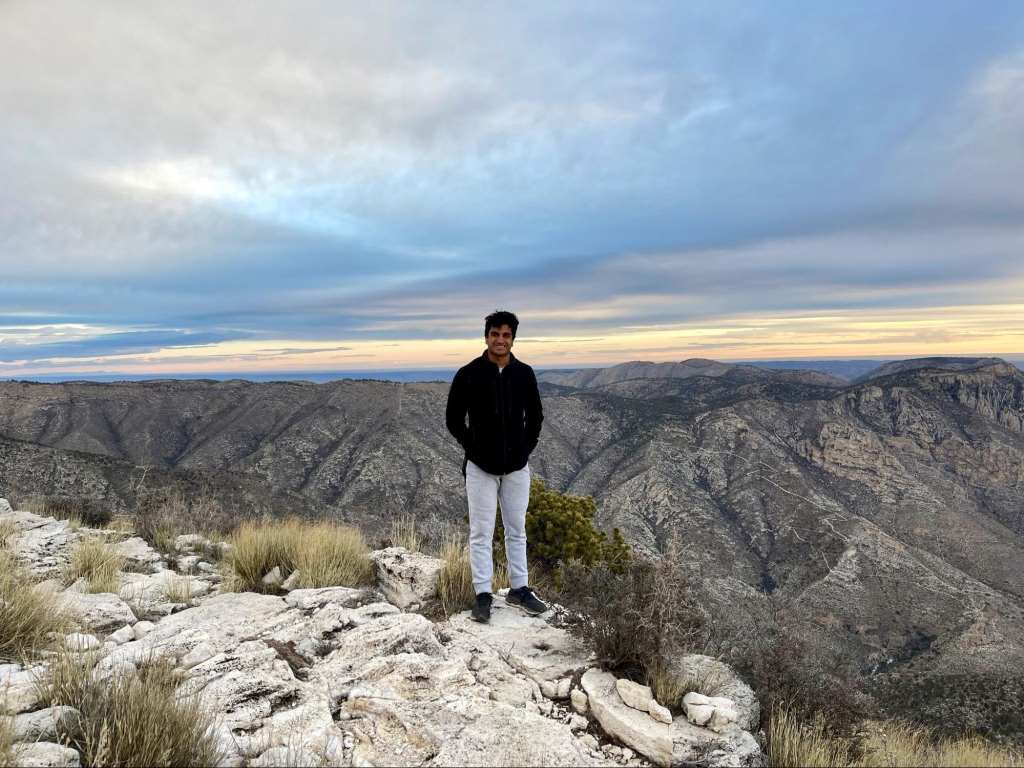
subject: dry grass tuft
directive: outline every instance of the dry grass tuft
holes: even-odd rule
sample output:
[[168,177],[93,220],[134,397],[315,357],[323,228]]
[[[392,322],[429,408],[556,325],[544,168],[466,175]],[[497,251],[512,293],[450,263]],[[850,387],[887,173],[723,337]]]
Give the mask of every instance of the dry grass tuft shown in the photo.
[[115,551],[111,546],[100,540],[91,538],[82,540],[72,553],[70,560],[62,574],[63,584],[70,585],[80,578],[86,578],[88,585],[88,591],[94,593],[117,593],[120,585],[120,572],[124,566],[124,558]]
[[330,586],[346,586],[351,587],[366,586],[374,583],[375,571],[373,563],[369,556],[370,551],[361,531],[356,528],[325,522],[306,527],[302,543],[294,554],[294,563],[300,574],[297,587],[302,588],[316,588]]
[[278,588],[262,583],[263,576],[278,566],[283,577],[299,570],[299,587],[347,586],[354,587],[372,584],[374,576],[373,564],[369,557],[369,549],[361,532],[357,529],[329,522],[309,523],[294,519],[279,522],[243,523],[231,538],[232,549],[225,562],[229,588],[239,591],[276,592]]
[[52,645],[54,636],[62,636],[71,630],[73,623],[70,617],[61,607],[56,594],[47,588],[35,585],[24,570],[14,560],[8,552],[0,550],[0,662],[20,662],[40,656]]
[[18,530],[13,521],[9,520],[0,520],[0,548],[5,547],[8,541]]
[[806,766],[810,768],[839,768],[844,765],[859,768],[924,768],[928,766],[941,766],[949,768],[995,768],[999,766],[1018,768],[1024,765],[1024,753],[1000,747],[977,736],[954,738],[938,738],[933,730],[899,721],[873,723],[858,737],[841,737],[819,712],[812,720],[803,722],[787,707],[777,704],[772,709],[767,734],[769,764],[775,766]]
[[164,583],[163,589],[164,595],[168,602],[172,603],[187,604],[191,602],[192,598],[192,578],[188,576],[174,576],[167,579]]
[[896,721],[884,723],[869,729],[869,733],[859,744],[863,754],[859,764],[865,768],[888,768],[892,766],[905,766],[912,768],[931,766],[943,766],[951,768],[995,768],[999,766],[1024,766],[1024,753],[999,747],[978,736],[967,736],[956,738],[937,738],[933,732],[926,728],[922,728]]
[[475,591],[472,581],[468,548],[460,535],[454,534],[447,537],[442,546],[439,557],[445,562],[438,575],[437,590],[439,601],[445,615],[449,616],[467,609],[472,605],[475,598]]
[[83,766],[203,766],[219,764],[223,757],[213,732],[213,719],[201,706],[197,695],[183,695],[178,691],[173,666],[162,659],[140,665],[138,672],[101,680],[93,673],[97,655],[61,653],[51,659],[50,680],[46,684],[44,699],[48,705],[72,705],[81,712],[81,733],[60,735],[81,753]]
[[849,742],[845,739],[835,737],[821,716],[808,723],[802,723],[782,705],[776,705],[772,711],[767,731],[767,753],[769,764],[773,766],[802,766],[806,768],[837,768],[854,765]]
[[0,714],[0,765],[14,765],[13,744],[13,732],[12,717]]
[[390,541],[392,546],[403,547],[411,552],[422,552],[423,542],[417,530],[416,519],[411,515],[404,515],[392,521]]

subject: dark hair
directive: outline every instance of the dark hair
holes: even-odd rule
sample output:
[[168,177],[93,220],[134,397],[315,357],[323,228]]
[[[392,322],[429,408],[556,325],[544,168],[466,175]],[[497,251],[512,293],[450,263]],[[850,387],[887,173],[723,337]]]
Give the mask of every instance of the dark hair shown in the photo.
[[508,325],[511,330],[513,339],[515,338],[519,323],[518,319],[515,314],[502,310],[497,310],[485,318],[485,322],[484,335],[487,336],[491,327],[499,327],[503,325]]

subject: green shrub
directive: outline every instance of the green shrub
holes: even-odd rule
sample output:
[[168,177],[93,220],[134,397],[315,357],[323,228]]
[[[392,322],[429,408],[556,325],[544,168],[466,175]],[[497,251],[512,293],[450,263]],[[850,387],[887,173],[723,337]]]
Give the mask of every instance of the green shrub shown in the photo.
[[[578,561],[588,565],[604,561],[615,571],[621,573],[632,559],[632,552],[618,528],[614,529],[610,538],[593,524],[597,508],[592,497],[564,494],[548,488],[542,480],[534,478],[531,483],[530,497],[525,522],[529,560],[553,573],[562,561]],[[504,557],[504,529],[499,515],[496,522],[494,540],[495,558]]]

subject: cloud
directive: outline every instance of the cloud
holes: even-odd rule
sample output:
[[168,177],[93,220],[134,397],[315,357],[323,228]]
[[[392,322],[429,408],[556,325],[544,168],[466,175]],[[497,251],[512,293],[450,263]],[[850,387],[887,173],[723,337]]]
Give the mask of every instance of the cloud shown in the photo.
[[380,3],[358,9],[326,2],[129,5],[99,1],[85,5],[0,4],[0,271],[0,326],[84,326],[74,338],[1,332],[0,361],[156,352],[184,343],[273,340],[298,351],[301,343],[476,338],[481,317],[500,303],[520,308],[530,337],[600,336],[741,314],[997,305],[1020,289],[1024,114],[1024,12],[1018,4],[945,2],[924,16],[908,5],[708,4],[522,4],[508,8]]

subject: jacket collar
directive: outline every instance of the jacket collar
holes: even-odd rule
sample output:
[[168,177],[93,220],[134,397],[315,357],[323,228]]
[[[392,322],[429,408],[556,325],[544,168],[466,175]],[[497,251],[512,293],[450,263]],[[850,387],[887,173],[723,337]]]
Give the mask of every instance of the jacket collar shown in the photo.
[[[488,357],[487,349],[485,349],[480,356],[480,360],[485,364],[489,366],[493,369],[497,369],[498,368],[497,364],[492,362]],[[506,365],[507,368],[511,367],[514,365],[519,364],[513,353],[509,350],[509,361]]]

